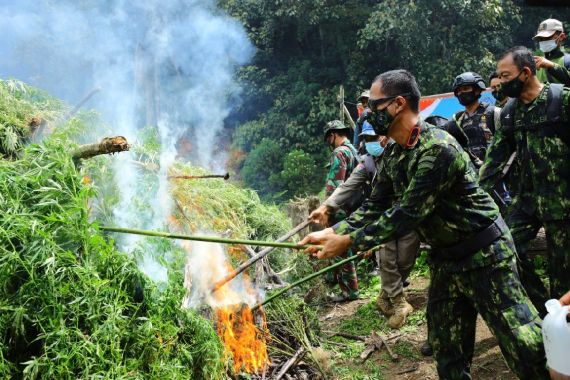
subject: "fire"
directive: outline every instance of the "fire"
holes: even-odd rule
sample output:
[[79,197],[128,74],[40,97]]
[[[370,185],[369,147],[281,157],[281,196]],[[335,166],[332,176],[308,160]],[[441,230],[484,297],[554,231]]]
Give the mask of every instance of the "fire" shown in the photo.
[[[234,270],[230,263],[226,254],[221,246],[217,244],[194,242],[196,243],[182,242],[181,246],[188,252],[184,285],[188,291],[183,301],[183,307],[195,307],[204,303],[212,307],[216,330],[224,346],[225,358],[233,357],[234,369],[235,373],[244,372],[251,373],[260,372],[269,362],[266,340],[269,336],[265,316],[261,310],[257,311],[255,318],[250,306],[258,301],[258,295],[249,278],[245,275],[237,277],[214,292],[212,292],[213,285],[225,277]],[[259,328],[255,325],[257,319]]]
[[[226,357],[231,354],[233,358],[235,372],[244,371],[248,373],[256,373],[263,369],[269,362],[265,338],[265,332],[258,329],[255,324],[252,311],[249,306],[241,306],[235,305],[216,309],[215,314],[218,335],[219,335],[224,345]],[[265,317],[263,314],[263,329],[266,330]]]

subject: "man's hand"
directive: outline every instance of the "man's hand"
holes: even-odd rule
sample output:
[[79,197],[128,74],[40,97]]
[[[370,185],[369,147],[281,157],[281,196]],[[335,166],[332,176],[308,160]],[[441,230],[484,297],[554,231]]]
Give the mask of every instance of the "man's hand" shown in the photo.
[[341,255],[347,251],[351,244],[350,236],[346,235],[337,235],[332,228],[327,228],[327,229],[309,234],[304,239],[299,242],[300,245],[311,244],[322,245],[324,249],[320,250],[316,247],[309,247],[304,251],[320,259],[325,259],[335,257]]
[[329,224],[329,215],[330,215],[328,207],[324,204],[323,204],[318,207],[318,208],[314,210],[310,213],[309,218],[312,221],[320,224],[324,226],[328,226]]
[[536,64],[536,68],[538,69],[542,68],[546,69],[550,69],[553,68],[555,64],[551,61],[547,59],[544,57],[538,56],[534,56],[534,59]]
[[561,297],[559,301],[563,306],[568,305],[570,305],[570,291],[568,291],[565,295]]

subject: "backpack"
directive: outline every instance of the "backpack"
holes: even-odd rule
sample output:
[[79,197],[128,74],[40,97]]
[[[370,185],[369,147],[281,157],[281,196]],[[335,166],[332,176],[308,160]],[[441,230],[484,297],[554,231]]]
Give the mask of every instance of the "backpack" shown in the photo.
[[[553,129],[556,134],[566,145],[570,147],[570,125],[566,128],[561,128],[561,119],[563,100],[563,92],[564,86],[561,84],[551,83],[547,96],[547,122],[553,123]],[[501,123],[503,127],[508,133],[507,135],[513,151],[515,149],[514,130],[515,111],[518,100],[515,98],[510,98],[507,102],[501,113]]]

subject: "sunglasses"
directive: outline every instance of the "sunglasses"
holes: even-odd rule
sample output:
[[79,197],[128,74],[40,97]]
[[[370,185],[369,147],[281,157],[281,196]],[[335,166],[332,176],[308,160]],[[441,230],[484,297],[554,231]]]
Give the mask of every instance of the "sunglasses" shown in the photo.
[[388,97],[375,99],[369,99],[368,102],[368,106],[371,111],[376,111],[378,107],[379,106],[384,103],[388,101],[396,98],[401,96],[402,97],[407,97],[413,95],[410,93],[403,93],[405,94],[400,94]]

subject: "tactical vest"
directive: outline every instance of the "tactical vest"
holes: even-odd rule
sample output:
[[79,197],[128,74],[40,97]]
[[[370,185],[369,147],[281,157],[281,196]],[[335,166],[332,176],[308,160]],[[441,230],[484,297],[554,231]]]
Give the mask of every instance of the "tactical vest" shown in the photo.
[[485,157],[487,149],[490,144],[495,131],[494,118],[495,105],[480,104],[479,106],[473,115],[467,116],[466,111],[461,111],[453,115],[453,119],[466,135],[468,139],[467,147],[463,147],[480,160],[483,161]]

